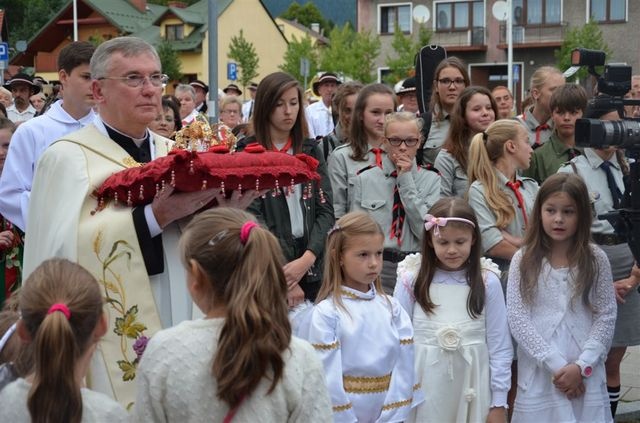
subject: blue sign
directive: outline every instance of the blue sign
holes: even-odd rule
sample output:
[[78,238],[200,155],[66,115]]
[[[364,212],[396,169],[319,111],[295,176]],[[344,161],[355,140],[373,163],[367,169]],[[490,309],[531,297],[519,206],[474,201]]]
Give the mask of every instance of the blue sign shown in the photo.
[[8,43],[4,42],[0,43],[0,61],[8,61],[9,59],[9,47]]
[[236,81],[237,79],[237,64],[232,62],[231,62],[227,64],[227,79],[231,81]]
[[516,65],[513,65],[513,79],[514,83],[518,83],[520,80],[520,65]]

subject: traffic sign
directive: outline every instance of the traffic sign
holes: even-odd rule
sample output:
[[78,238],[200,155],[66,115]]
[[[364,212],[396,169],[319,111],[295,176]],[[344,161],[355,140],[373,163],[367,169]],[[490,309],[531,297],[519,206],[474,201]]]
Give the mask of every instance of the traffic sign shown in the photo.
[[0,43],[0,61],[8,61],[9,59],[9,47],[8,43],[4,42]]
[[230,61],[227,65],[227,79],[232,81],[236,81],[237,79],[237,64]]

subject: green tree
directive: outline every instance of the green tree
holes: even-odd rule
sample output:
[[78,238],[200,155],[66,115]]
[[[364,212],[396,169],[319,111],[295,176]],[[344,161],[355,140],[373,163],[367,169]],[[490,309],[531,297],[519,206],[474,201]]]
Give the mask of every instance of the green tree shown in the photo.
[[5,20],[10,22],[9,29],[9,37],[8,42],[13,49],[17,41],[22,40],[30,41],[36,35],[55,14],[59,13],[63,6],[68,0],[2,0],[0,8],[5,9],[7,13]]
[[375,81],[376,76],[371,69],[375,69],[374,62],[380,51],[380,42],[378,38],[367,31],[357,33],[346,23],[342,28],[334,27],[329,34],[329,46],[320,51],[320,70],[335,72],[359,81],[366,83]]
[[429,44],[432,33],[426,26],[420,26],[417,41],[413,42],[410,36],[403,33],[397,25],[392,43],[392,51],[395,53],[393,58],[387,55],[386,64],[389,68],[390,72],[384,82],[393,84],[412,75],[415,67],[415,56],[421,47]]
[[229,52],[226,56],[235,61],[239,69],[238,82],[244,87],[248,86],[251,81],[258,75],[259,61],[254,45],[245,39],[242,28],[240,30],[239,35],[232,37],[229,47]]
[[307,35],[299,41],[294,35],[288,45],[284,57],[284,64],[280,65],[279,69],[292,75],[303,85],[305,77],[300,72],[300,63],[301,59],[305,58],[309,60],[309,77],[311,77],[317,73],[318,69],[318,53],[313,44],[313,40]]
[[[605,51],[608,57],[611,53],[611,51],[603,38],[602,32],[600,28],[594,20],[590,19],[590,21],[583,26],[571,28],[565,33],[564,40],[560,49],[555,52],[558,68],[563,71],[567,69],[571,66],[571,54],[574,49],[578,47]],[[585,81],[588,77],[588,70],[582,69],[568,79],[572,81],[580,80]],[[602,73],[602,67],[597,71]]]
[[181,66],[181,62],[178,54],[170,42],[165,40],[157,47],[157,51],[160,58],[162,71],[172,80],[180,80],[182,77]]
[[290,5],[286,11],[281,14],[281,17],[288,20],[295,21],[306,27],[310,28],[312,23],[316,23],[320,24],[320,28],[326,31],[330,29],[330,23],[325,19],[320,11],[314,3],[308,2],[301,6],[298,2],[294,1]]

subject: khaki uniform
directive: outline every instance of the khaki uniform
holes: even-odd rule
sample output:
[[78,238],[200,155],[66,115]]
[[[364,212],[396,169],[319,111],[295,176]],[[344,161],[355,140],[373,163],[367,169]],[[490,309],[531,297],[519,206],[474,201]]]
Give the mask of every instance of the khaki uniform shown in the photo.
[[[335,148],[328,158],[328,172],[333,192],[333,203],[335,219],[338,219],[350,211],[353,203],[353,192],[356,174],[360,170],[371,164],[375,164],[375,153],[372,152],[370,146],[364,161],[356,161],[351,158],[353,151],[349,144],[344,144]],[[383,153],[383,158],[386,154],[387,153]]]
[[523,175],[534,179],[541,184],[548,177],[556,173],[560,167],[571,159],[570,151],[573,150],[578,154],[582,153],[582,148],[574,147],[567,147],[558,137],[555,132],[546,144],[534,150],[533,154],[531,158],[530,167],[522,172]]
[[[551,119],[543,124],[540,124],[533,115],[533,107],[531,107],[522,114],[517,116],[516,120],[522,124],[528,132],[530,145],[541,145],[546,143],[550,139],[553,132],[553,123]],[[546,125],[546,128],[540,128],[542,125]]]
[[[485,254],[489,250],[503,240],[501,229],[516,237],[523,237],[525,232],[525,221],[516,196],[512,189],[507,186],[508,179],[500,172],[495,169],[495,173],[498,179],[498,184],[501,190],[506,193],[511,200],[515,211],[515,218],[504,228],[498,228],[496,225],[496,215],[486,202],[486,196],[483,184],[477,180],[472,183],[469,189],[469,203],[474,210],[477,218],[482,239],[482,249]],[[537,182],[530,178],[517,176],[516,179],[522,183],[519,189],[524,201],[527,218],[530,219],[535,199],[539,188]]]
[[449,114],[444,111],[444,119],[441,121],[436,121],[434,116],[432,120],[428,136],[424,146],[423,155],[423,164],[430,164],[434,165],[437,156],[441,148],[444,143],[448,133],[450,125]]
[[454,157],[446,150],[442,149],[438,154],[435,163],[435,168],[441,173],[441,197],[451,197],[453,196],[463,198],[468,188],[468,179],[466,171]]

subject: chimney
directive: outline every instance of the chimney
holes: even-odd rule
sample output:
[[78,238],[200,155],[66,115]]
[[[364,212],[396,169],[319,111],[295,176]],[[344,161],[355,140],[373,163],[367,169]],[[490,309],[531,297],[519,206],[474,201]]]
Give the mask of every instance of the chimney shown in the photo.
[[311,23],[311,30],[317,33],[321,32],[320,31],[320,24],[318,23]]
[[130,0],[131,5],[136,8],[136,9],[142,13],[146,13],[147,9],[147,1],[145,0]]

